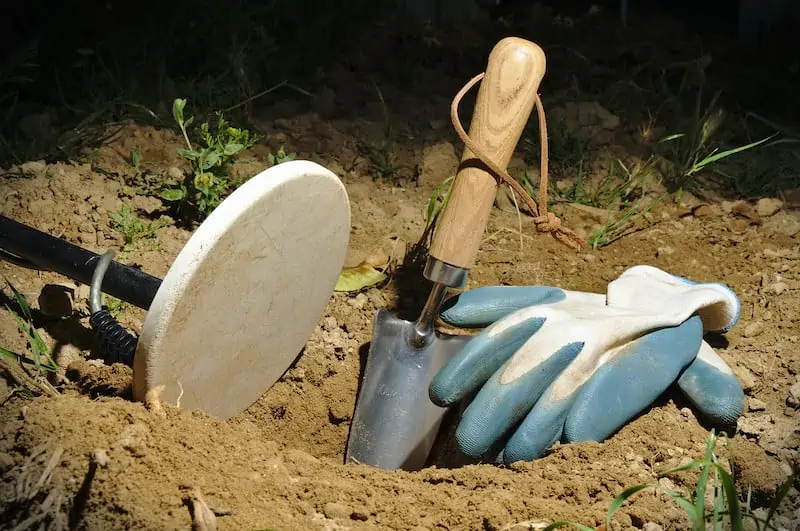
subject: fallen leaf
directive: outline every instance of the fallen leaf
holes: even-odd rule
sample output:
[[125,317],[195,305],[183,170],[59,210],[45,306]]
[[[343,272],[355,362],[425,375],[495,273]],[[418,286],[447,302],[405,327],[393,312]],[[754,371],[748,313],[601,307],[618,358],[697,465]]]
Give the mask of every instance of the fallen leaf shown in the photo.
[[365,263],[363,263],[355,267],[344,269],[337,280],[334,290],[340,292],[353,292],[362,290],[362,289],[376,285],[385,280],[387,276],[373,267]]

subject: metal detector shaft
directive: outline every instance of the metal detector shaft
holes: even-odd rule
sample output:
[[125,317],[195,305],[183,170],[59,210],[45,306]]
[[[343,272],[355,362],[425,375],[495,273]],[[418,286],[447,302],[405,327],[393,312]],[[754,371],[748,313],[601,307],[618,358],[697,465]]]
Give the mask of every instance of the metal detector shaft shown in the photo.
[[[86,285],[90,285],[100,255],[0,215],[0,250],[15,255],[32,264],[37,268],[58,273]],[[143,309],[148,310],[163,280],[137,269],[112,261],[105,274],[102,284],[103,292]]]

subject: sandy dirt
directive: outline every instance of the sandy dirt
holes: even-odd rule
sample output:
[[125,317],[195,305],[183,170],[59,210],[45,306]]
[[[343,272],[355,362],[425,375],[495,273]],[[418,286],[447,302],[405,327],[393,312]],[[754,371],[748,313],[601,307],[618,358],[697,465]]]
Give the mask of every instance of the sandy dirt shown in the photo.
[[[536,529],[548,521],[569,520],[600,527],[610,502],[624,488],[656,480],[661,471],[704,453],[709,428],[677,391],[669,391],[606,442],[558,445],[542,459],[509,467],[453,463],[445,452],[435,455],[431,466],[417,473],[383,471],[342,463],[363,358],[368,350],[374,312],[384,306],[413,316],[426,289],[414,274],[359,293],[334,293],[323,317],[294,366],[251,407],[227,422],[165,404],[160,411],[130,400],[131,369],[99,362],[88,323],[87,290],[54,273],[31,271],[0,260],[0,272],[24,294],[35,312],[39,331],[51,347],[62,371],[53,381],[61,396],[29,400],[12,393],[13,384],[0,381],[0,493],[3,527],[38,517],[52,529],[189,529],[198,494],[215,514],[218,529]],[[468,285],[547,285],[598,292],[630,265],[650,264],[697,281],[723,281],[739,295],[743,310],[739,324],[723,338],[711,338],[716,350],[734,370],[747,395],[747,404],[734,436],[735,472],[744,497],[750,488],[754,508],[768,503],[800,447],[798,392],[800,368],[800,210],[776,198],[727,199],[713,193],[708,199],[685,195],[681,206],[668,201],[652,213],[653,225],[601,249],[572,252],[548,236],[537,234],[531,217],[517,212],[499,199]],[[399,243],[409,247],[423,232],[427,201],[434,188],[454,171],[462,149],[447,123],[449,99],[460,83],[445,79],[439,96],[413,106],[420,115],[399,126],[398,150],[404,163],[420,165],[418,181],[375,181],[356,149],[357,140],[382,138],[382,118],[373,93],[361,119],[335,119],[335,105],[320,99],[303,114],[269,109],[253,119],[266,138],[243,156],[234,171],[250,176],[267,167],[267,153],[281,146],[332,169],[344,181],[352,205],[352,227],[348,264],[388,259]],[[98,253],[123,247],[121,237],[109,225],[109,215],[127,204],[143,221],[155,219],[167,212],[161,200],[136,191],[136,172],[126,160],[132,149],[141,149],[143,170],[168,174],[183,167],[176,133],[129,124],[108,145],[86,154],[85,162],[23,165],[29,176],[0,179],[0,213]],[[615,517],[616,529],[687,529],[686,516],[665,495],[647,491],[632,498]],[[192,232],[171,224],[122,253],[120,260],[162,277]],[[625,142],[629,134],[594,101],[573,102],[594,109],[593,133],[605,144]],[[565,224],[587,237],[605,213],[565,203],[556,206]],[[23,352],[27,343],[11,313],[0,311],[0,346]],[[781,510],[779,523],[787,530],[800,526],[800,502],[793,496]],[[145,311],[126,305],[118,319],[133,333],[140,331]],[[662,485],[691,488],[696,477],[689,473],[661,480]],[[64,286],[69,296],[67,311],[58,311],[59,296],[53,286]],[[567,106],[553,111],[560,121],[581,113]],[[520,155],[511,164],[537,170]]]

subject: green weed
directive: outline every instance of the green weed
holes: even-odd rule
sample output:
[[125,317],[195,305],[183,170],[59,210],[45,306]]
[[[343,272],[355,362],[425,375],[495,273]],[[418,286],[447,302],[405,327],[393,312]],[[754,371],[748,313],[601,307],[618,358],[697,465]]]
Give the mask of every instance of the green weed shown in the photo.
[[282,163],[295,160],[297,155],[294,153],[286,153],[282,145],[275,154],[269,153],[268,157],[268,161],[271,166]]
[[[696,459],[684,464],[670,469],[658,475],[659,479],[684,471],[693,470],[700,470],[698,481],[693,492],[683,493],[667,488],[657,483],[637,485],[624,490],[612,501],[606,514],[605,527],[608,531],[613,531],[612,522],[614,514],[634,495],[648,488],[660,489],[671,498],[685,513],[693,531],[719,531],[724,528],[734,531],[744,531],[744,522],[749,519],[754,523],[758,531],[778,530],[771,522],[778,508],[793,487],[797,489],[800,485],[800,469],[795,465],[792,473],[779,488],[765,518],[758,517],[749,507],[749,499],[744,501],[740,500],[733,472],[728,472],[715,454],[717,436],[712,429],[707,442],[704,459]],[[568,526],[585,531],[591,531],[595,528],[574,522],[558,521],[546,526],[545,531],[549,531]],[[709,511],[706,507],[707,492],[711,494],[712,506]],[[733,459],[729,459],[731,470],[733,470]]]
[[109,226],[123,237],[123,245],[122,249],[124,252],[130,250],[135,243],[144,239],[155,239],[157,230],[168,225],[171,221],[166,217],[162,217],[155,221],[151,222],[143,222],[127,205],[123,205],[119,211],[110,214]]
[[717,139],[729,113],[717,105],[720,93],[716,93],[705,110],[701,112],[701,90],[697,97],[694,123],[688,132],[668,135],[658,143],[666,148],[664,158],[667,168],[667,182],[670,193],[686,189],[690,190],[696,186],[699,174],[707,170],[714,170],[718,163],[734,155],[754,148],[767,142],[771,137],[729,149],[723,149],[724,142]]
[[[630,169],[618,158],[613,159],[606,177],[601,180],[593,196],[594,204],[608,204],[608,216],[605,224],[594,231],[588,243],[595,249],[608,245],[617,240],[638,230],[636,225],[643,219],[647,222],[647,215],[669,195],[665,192],[655,195],[649,194],[646,185],[647,178],[652,175],[656,168],[657,162],[656,157],[651,157],[642,164]],[[619,208],[623,208],[623,213],[619,217],[615,217],[613,213],[618,212]],[[623,174],[618,178],[618,170]]]
[[375,146],[359,141],[357,145],[358,154],[367,160],[368,171],[373,181],[382,180],[387,180],[395,183],[401,179],[403,171],[410,170],[414,179],[418,176],[419,168],[416,166],[412,167],[401,164],[395,149],[395,136],[388,110],[381,90],[376,85],[375,89],[382,105],[384,117],[384,136],[381,145]]
[[239,154],[253,145],[260,139],[246,130],[232,127],[224,118],[221,112],[217,112],[217,122],[214,128],[207,122],[202,123],[199,129],[202,147],[195,149],[188,135],[188,129],[195,117],[184,118],[184,109],[187,99],[175,99],[173,103],[173,116],[183,135],[187,148],[179,150],[179,154],[190,163],[191,170],[177,187],[167,187],[161,191],[161,196],[164,200],[190,206],[201,219],[207,217],[222,201],[226,195],[241,183],[233,179],[229,173],[230,167]]
[[426,213],[426,224],[420,240],[423,244],[427,245],[440,215],[448,203],[452,190],[452,186],[455,176],[450,176],[440,183],[429,198]]
[[19,353],[0,347],[0,355],[3,359],[3,365],[17,382],[18,386],[15,393],[28,397],[35,396],[46,392],[51,394],[55,392],[46,380],[46,373],[56,373],[57,367],[51,356],[48,346],[38,332],[34,324],[30,308],[22,294],[6,279],[7,284],[12,292],[14,301],[20,310],[20,314],[7,305],[8,310],[16,319],[19,329],[27,338],[30,353]]

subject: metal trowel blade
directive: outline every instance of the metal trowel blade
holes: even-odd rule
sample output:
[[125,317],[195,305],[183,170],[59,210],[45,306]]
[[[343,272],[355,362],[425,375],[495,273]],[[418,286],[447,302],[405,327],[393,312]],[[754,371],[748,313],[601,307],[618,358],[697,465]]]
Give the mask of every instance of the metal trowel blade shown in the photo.
[[381,308],[377,313],[361,389],[353,417],[345,462],[365,464],[391,470],[417,470],[423,467],[436,438],[442,418],[447,410],[434,404],[429,397],[429,386],[433,378],[446,362],[468,342],[471,336],[450,335],[436,332],[424,348],[414,348],[406,341],[413,331],[415,323],[401,319]]

